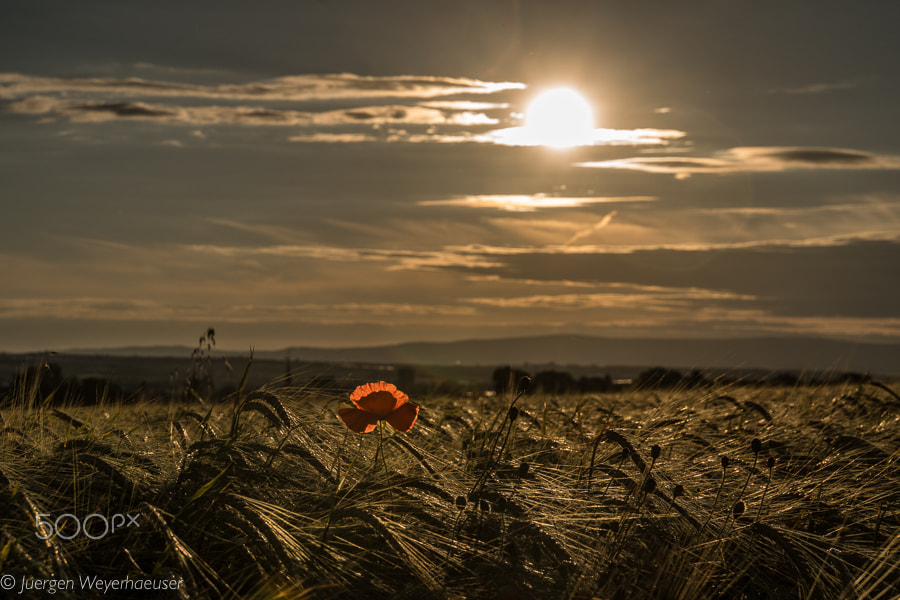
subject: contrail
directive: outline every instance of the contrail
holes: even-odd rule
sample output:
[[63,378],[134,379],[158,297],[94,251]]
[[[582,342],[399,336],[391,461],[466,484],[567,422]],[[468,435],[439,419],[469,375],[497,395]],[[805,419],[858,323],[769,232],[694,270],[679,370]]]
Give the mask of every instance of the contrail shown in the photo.
[[588,236],[608,225],[616,214],[616,211],[612,211],[604,216],[601,220],[591,227],[575,233],[562,247],[567,247],[577,240]]

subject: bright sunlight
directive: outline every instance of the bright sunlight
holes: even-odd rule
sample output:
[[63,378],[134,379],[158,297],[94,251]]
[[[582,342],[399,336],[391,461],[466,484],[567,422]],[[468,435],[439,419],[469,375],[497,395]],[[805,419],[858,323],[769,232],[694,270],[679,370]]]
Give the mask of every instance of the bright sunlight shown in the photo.
[[526,129],[529,135],[537,144],[560,148],[591,144],[593,135],[593,116],[590,104],[577,92],[568,88],[557,88],[542,93],[533,100],[526,111]]

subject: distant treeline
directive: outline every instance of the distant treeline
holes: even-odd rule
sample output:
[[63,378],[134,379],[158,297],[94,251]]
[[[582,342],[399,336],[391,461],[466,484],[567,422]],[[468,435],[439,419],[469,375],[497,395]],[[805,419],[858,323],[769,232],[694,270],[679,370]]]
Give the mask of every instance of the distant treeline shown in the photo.
[[[628,388],[642,390],[689,389],[725,384],[775,387],[779,386],[820,385],[864,382],[870,378],[866,375],[852,372],[807,374],[797,374],[786,372],[775,372],[759,377],[749,377],[737,378],[725,376],[710,378],[699,370],[694,369],[687,372],[661,367],[655,367],[642,371],[634,380],[613,380],[609,375],[576,378],[568,372],[556,370],[544,370],[533,375],[526,371],[507,366],[494,369],[492,379],[495,392],[501,394],[527,384],[527,392],[556,394],[579,393],[598,393],[616,391]],[[528,382],[523,384],[523,378],[528,378]]]
[[[776,372],[756,376],[731,377],[722,374],[711,376],[695,369],[684,372],[657,366],[643,371],[632,379],[614,379],[609,375],[576,377],[564,370],[543,370],[533,373],[509,365],[493,369],[491,384],[462,383],[448,379],[423,378],[416,367],[402,366],[381,375],[406,391],[439,395],[469,395],[483,392],[489,384],[495,393],[502,394],[522,386],[527,393],[566,394],[607,393],[626,389],[649,390],[694,389],[715,385],[778,386],[820,385],[863,382],[869,379],[867,375],[852,372],[811,374]],[[219,401],[237,391],[233,383],[213,384],[208,355],[195,357],[187,369],[173,372],[169,382],[144,383],[127,388],[105,376],[66,377],[58,363],[47,362],[22,368],[10,379],[0,382],[0,407],[23,403],[53,405],[95,404],[99,402],[133,402],[143,400],[186,401]],[[289,360],[284,375],[275,385],[301,387],[307,390],[340,393],[362,382],[323,375],[303,379],[291,378]]]

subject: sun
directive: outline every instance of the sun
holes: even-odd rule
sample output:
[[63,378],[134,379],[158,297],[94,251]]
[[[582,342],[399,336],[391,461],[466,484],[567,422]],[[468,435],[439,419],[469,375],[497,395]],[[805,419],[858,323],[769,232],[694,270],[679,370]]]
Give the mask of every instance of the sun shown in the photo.
[[527,108],[525,116],[525,128],[529,136],[536,144],[558,148],[564,148],[591,144],[594,127],[592,109],[583,96],[569,88],[556,88],[544,92],[538,95]]

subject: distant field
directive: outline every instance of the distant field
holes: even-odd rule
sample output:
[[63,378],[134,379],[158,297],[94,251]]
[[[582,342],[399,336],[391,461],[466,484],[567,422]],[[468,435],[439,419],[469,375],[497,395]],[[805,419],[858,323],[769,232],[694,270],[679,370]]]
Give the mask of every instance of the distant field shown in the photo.
[[[349,405],[346,395],[281,385],[248,393],[250,386],[215,404],[142,403],[50,408],[34,392],[20,391],[0,413],[0,574],[23,580],[56,578],[82,584],[81,576],[182,581],[181,591],[156,592],[160,598],[711,598],[897,598],[900,591],[900,401],[894,388],[875,382],[855,385],[756,389],[725,387],[589,395],[412,396],[421,407],[418,421],[409,433],[352,434],[337,417],[337,409]],[[132,526],[104,533],[103,522],[118,514],[135,517]],[[55,598],[85,598],[84,590],[58,588]]]

